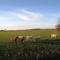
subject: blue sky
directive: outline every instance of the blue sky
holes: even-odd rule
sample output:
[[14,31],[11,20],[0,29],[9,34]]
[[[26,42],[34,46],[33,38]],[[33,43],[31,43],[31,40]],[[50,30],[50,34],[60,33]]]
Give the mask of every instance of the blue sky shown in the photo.
[[55,28],[55,26],[57,22],[57,21],[60,17],[60,0],[0,0],[0,29],[20,29],[35,28]]

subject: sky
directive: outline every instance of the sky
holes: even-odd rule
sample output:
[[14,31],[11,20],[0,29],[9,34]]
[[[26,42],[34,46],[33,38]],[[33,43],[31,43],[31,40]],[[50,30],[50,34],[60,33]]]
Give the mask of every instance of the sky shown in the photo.
[[56,25],[58,20],[60,17],[60,0],[0,0],[0,29],[23,29],[38,28],[55,28]]

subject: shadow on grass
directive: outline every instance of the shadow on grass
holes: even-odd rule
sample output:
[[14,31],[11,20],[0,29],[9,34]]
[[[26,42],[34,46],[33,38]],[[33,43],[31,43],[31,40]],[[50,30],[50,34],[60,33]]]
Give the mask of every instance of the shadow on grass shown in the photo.
[[1,42],[0,47],[0,60],[52,60],[50,59],[54,60],[52,59],[57,60],[59,59],[60,60],[60,40],[59,39],[55,40],[51,40],[45,39],[47,40],[42,40],[36,39],[36,41],[28,41],[22,44],[19,44],[15,45],[17,44],[6,43],[2,44]]

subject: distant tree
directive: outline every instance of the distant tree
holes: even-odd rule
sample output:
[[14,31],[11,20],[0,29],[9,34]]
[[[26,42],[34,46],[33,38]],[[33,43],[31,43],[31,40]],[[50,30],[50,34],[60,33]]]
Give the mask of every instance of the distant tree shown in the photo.
[[59,17],[58,22],[56,26],[56,30],[59,31],[60,31],[60,19]]

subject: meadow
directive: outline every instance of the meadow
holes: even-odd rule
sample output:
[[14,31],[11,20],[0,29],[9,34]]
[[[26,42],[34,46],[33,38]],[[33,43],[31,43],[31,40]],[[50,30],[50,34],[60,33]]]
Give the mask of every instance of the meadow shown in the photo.
[[[57,60],[59,57],[59,60],[60,60],[60,32],[57,34],[59,34],[57,38],[55,39],[51,39],[50,36],[52,32],[53,34],[55,30],[50,30],[46,29],[48,30],[28,30],[14,31],[0,31],[0,60],[51,60],[52,59]],[[15,43],[9,43],[9,39],[13,37],[18,36],[18,35],[27,36],[27,35],[31,35],[35,37],[39,37],[38,36],[41,38],[35,38],[34,40],[34,38],[30,40],[27,40],[29,41],[22,43],[24,44],[21,43],[16,45]]]
[[[19,35],[24,36],[29,36],[30,35],[36,37],[38,36],[42,39],[50,39],[51,38],[51,34],[55,32],[55,30],[53,30],[49,29],[51,30],[47,29],[43,30],[45,29],[40,30],[38,29],[36,30],[27,30],[15,31],[0,31],[0,42],[7,42],[10,38],[15,37]],[[60,37],[60,33],[59,31],[57,39],[59,39]]]

